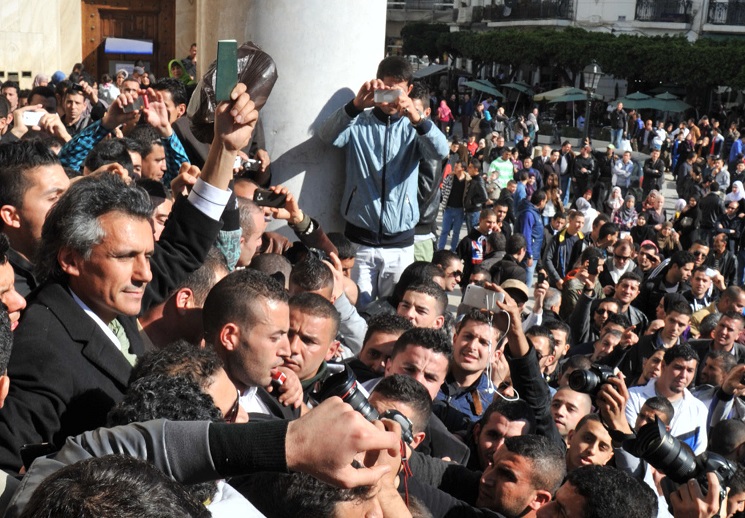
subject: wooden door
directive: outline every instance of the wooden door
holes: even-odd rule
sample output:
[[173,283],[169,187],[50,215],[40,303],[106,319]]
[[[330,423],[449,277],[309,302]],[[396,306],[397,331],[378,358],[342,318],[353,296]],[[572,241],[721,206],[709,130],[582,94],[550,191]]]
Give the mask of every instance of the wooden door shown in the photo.
[[[163,77],[168,75],[167,65],[170,60],[180,56],[175,56],[175,0],[82,0],[83,60],[86,70],[99,80],[101,74],[108,73],[108,60],[129,60],[140,59],[150,63],[148,69],[155,77]],[[153,56],[142,56],[107,54],[102,51],[107,37],[112,37],[149,40],[154,41]]]

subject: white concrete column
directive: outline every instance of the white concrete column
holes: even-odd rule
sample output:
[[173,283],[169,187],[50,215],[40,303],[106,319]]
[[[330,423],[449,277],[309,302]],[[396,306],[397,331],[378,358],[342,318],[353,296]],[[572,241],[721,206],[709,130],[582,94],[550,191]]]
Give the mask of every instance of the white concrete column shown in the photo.
[[251,40],[267,52],[276,61],[279,78],[267,103],[261,112],[265,133],[267,150],[272,158],[273,183],[281,183],[288,186],[292,193],[299,197],[302,209],[320,221],[326,231],[341,230],[344,223],[340,213],[341,197],[344,185],[343,152],[322,143],[314,134],[321,123],[336,109],[351,100],[364,81],[374,78],[378,63],[384,56],[386,11],[386,0],[242,0],[242,10],[233,14],[245,17],[245,35],[239,42]]

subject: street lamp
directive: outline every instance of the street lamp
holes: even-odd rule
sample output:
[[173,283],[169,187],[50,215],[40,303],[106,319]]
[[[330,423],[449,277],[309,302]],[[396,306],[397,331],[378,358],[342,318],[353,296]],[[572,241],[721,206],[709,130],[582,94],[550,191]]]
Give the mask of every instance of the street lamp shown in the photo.
[[587,99],[585,119],[585,140],[589,137],[590,122],[592,95],[595,93],[601,77],[604,75],[599,65],[594,61],[583,69],[583,77],[585,88],[587,95]]

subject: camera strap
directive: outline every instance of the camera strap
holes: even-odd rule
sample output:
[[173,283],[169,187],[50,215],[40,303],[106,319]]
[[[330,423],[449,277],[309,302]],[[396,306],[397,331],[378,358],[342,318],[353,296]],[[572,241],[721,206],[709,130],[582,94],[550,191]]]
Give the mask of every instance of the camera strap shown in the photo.
[[404,488],[405,502],[408,509],[409,505],[409,498],[408,479],[414,475],[410,467],[409,461],[406,455],[406,445],[402,439],[400,442],[401,460]]

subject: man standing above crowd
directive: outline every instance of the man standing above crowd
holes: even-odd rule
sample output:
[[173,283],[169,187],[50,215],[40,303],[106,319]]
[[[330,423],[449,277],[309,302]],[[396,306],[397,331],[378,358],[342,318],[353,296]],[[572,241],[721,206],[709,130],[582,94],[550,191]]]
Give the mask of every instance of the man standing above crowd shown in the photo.
[[[319,136],[325,142],[346,150],[347,179],[342,204],[342,213],[347,222],[345,232],[348,238],[359,245],[352,277],[360,288],[359,306],[364,307],[376,298],[389,295],[405,267],[414,260],[414,229],[419,219],[417,201],[417,176],[420,159],[444,159],[448,153],[447,140],[431,121],[422,116],[409,97],[413,72],[409,62],[397,55],[383,59],[379,65],[376,78],[363,85],[353,100],[335,112],[320,129]],[[375,102],[376,91],[380,91],[397,97],[391,102]],[[376,142],[368,141],[368,135],[376,135]]]
[[584,216],[580,211],[569,211],[567,227],[554,236],[546,251],[545,258],[545,265],[551,286],[561,290],[563,287],[565,275],[574,267],[570,260],[580,254],[573,250],[575,246],[582,247],[582,241],[584,237],[581,230],[585,222]]
[[619,102],[617,105],[616,109],[611,112],[610,116],[611,136],[611,140],[617,149],[622,149],[622,139],[626,138],[627,128],[627,114],[623,109],[623,103]]

